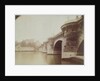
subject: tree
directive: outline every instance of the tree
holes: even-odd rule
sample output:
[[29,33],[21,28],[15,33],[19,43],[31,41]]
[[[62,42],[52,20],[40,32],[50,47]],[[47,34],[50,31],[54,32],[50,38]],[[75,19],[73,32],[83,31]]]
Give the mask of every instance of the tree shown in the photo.
[[24,39],[21,43],[21,46],[24,47],[26,46],[26,43]]

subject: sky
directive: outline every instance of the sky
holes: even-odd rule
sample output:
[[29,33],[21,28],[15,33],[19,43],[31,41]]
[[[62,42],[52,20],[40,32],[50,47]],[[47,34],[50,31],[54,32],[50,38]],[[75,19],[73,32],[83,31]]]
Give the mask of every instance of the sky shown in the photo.
[[21,41],[27,39],[34,39],[36,41],[40,41],[38,42],[42,43],[48,40],[48,38],[52,37],[60,32],[61,32],[61,26],[71,20],[75,19],[76,17],[75,15],[71,16],[72,15],[24,15],[20,16],[20,17],[16,19],[15,24],[15,40],[17,41]]

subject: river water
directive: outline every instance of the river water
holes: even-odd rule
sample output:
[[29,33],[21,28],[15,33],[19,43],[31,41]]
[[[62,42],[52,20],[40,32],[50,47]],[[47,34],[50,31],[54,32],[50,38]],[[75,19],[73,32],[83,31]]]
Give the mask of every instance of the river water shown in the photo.
[[57,64],[57,65],[61,64],[61,55],[59,54],[51,55],[53,54],[47,55],[46,53],[38,52],[15,52],[15,64],[18,65],[49,65],[47,64],[53,65]]

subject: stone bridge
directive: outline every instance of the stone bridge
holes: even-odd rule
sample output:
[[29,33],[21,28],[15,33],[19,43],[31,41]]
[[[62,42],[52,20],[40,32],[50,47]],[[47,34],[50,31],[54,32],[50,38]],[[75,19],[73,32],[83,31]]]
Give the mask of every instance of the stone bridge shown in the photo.
[[81,17],[80,17],[73,21],[65,24],[61,26],[61,28],[62,32],[58,33],[57,35],[53,37],[48,39],[49,40],[45,42],[40,46],[39,51],[44,52],[46,52],[48,54],[61,54],[61,58],[68,58],[78,56],[83,56],[84,54],[84,19],[82,15]]

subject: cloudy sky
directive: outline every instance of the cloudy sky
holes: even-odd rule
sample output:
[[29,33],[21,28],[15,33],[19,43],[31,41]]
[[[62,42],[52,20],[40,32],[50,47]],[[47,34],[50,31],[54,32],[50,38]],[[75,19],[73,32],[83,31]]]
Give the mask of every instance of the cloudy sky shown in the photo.
[[61,27],[62,25],[70,20],[72,20],[76,18],[76,16],[73,16],[69,15],[71,16],[65,15],[24,15],[20,16],[20,17],[16,19],[15,24],[15,36],[16,34],[15,39],[17,41],[21,41],[27,39],[34,39],[36,41],[40,41],[41,43],[47,40],[48,38],[53,36],[60,32],[61,32]]

